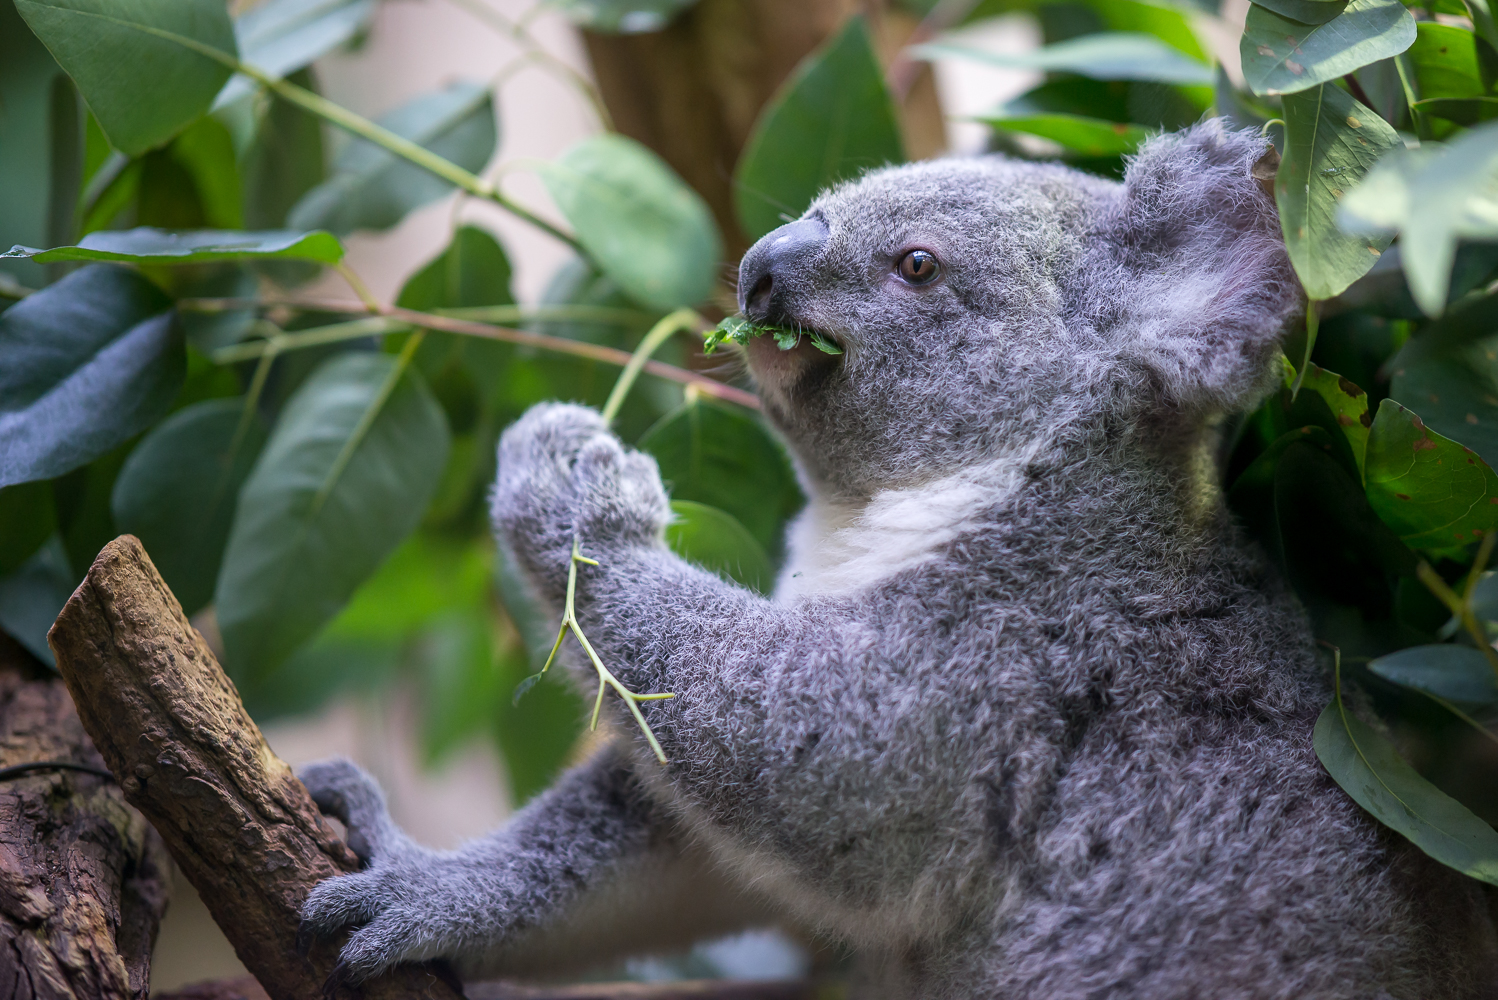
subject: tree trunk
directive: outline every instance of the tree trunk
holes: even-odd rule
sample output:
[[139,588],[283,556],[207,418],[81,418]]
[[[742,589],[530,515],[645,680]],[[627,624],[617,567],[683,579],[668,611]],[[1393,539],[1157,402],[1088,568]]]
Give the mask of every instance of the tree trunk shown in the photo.
[[[598,86],[618,130],[652,148],[707,200],[724,235],[728,259],[735,262],[749,245],[733,211],[732,172],[760,111],[803,58],[834,33],[852,13],[868,15],[887,64],[918,25],[909,15],[886,8],[881,0],[701,0],[662,31],[627,36],[582,32]],[[901,109],[908,155],[917,159],[936,155],[947,145],[939,103],[929,67],[923,67],[905,90]]]
[[[85,727],[121,784],[127,799],[150,820],[246,966],[273,1000],[308,1000],[324,990],[343,940],[316,942],[304,958],[296,949],[300,907],[311,887],[328,877],[358,869],[358,860],[328,825],[288,765],[276,757],[245,710],[234,687],[134,537],[126,535],[106,545],[54,624],[49,640]],[[444,966],[404,965],[359,987],[363,1000],[457,1000],[463,994]]]
[[[166,858],[159,838],[109,777],[75,770],[48,767],[0,781],[0,1000],[144,1000],[148,993],[150,956],[169,890]],[[0,768],[50,760],[104,769],[104,762],[86,734],[62,681],[6,635],[0,632]]]

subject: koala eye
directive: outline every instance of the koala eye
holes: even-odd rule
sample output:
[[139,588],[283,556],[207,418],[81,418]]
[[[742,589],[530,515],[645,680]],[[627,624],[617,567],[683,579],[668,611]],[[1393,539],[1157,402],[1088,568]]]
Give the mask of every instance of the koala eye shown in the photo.
[[925,250],[918,249],[908,252],[898,263],[897,270],[903,280],[912,285],[925,285],[933,281],[940,274],[940,264],[935,255]]

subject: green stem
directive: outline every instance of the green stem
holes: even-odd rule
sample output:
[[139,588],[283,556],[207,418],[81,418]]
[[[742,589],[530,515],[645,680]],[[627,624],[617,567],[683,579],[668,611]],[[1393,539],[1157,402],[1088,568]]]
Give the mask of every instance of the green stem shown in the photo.
[[1312,299],[1308,301],[1305,320],[1306,332],[1306,344],[1303,361],[1291,386],[1292,401],[1297,397],[1311,363],[1312,354],[1317,338],[1319,326],[1319,301]]
[[616,382],[602,410],[603,420],[612,423],[634,382],[653,354],[672,336],[684,329],[700,328],[706,325],[702,317],[691,308],[682,308],[661,319],[647,333],[631,356]]

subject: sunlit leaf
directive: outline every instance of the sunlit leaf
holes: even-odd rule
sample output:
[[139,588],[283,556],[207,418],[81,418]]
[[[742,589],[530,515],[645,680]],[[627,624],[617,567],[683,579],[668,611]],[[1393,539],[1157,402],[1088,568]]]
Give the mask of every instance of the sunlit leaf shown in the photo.
[[227,543],[239,492],[264,442],[266,434],[256,414],[245,415],[242,399],[207,400],[177,411],[156,427],[132,450],[113,486],[111,507],[118,530],[137,535],[178,600],[190,615],[211,601],[223,552]]
[[1492,884],[1498,884],[1498,832],[1465,807],[1433,786],[1403,760],[1390,742],[1344,708],[1340,696],[1322,712],[1312,735],[1316,753],[1328,772],[1356,802],[1383,823],[1400,833],[1431,857],[1470,876]]
[[803,213],[814,197],[828,186],[877,167],[904,162],[905,155],[895,111],[864,19],[855,16],[833,37],[805,59],[761,112],[737,165],[734,177],[735,207],[745,233],[753,240]]
[[1382,401],[1369,436],[1365,472],[1368,501],[1381,518],[1412,548],[1443,550],[1465,545],[1498,526],[1498,476],[1475,452],[1429,429],[1415,413],[1389,398]]
[[1275,193],[1287,250],[1310,299],[1326,299],[1338,294],[1369,270],[1390,240],[1386,235],[1351,235],[1338,228],[1337,202],[1361,180],[1382,153],[1399,145],[1398,135],[1380,117],[1335,86],[1327,85],[1284,96],[1285,146],[1275,182]]
[[662,309],[699,303],[712,293],[723,248],[708,205],[648,148],[621,135],[607,134],[587,138],[568,149],[558,160],[541,166],[541,175],[550,194],[583,245],[606,274],[637,302]]
[[761,592],[768,591],[773,580],[768,559],[762,546],[733,516],[720,509],[692,501],[672,500],[671,506],[674,517],[666,530],[666,541],[676,553],[689,561],[751,589]]
[[0,466],[0,486],[55,477],[84,464],[140,432],[165,413],[183,380],[185,367],[182,333],[169,299],[155,286],[133,271],[97,265],[82,269],[0,313]]
[[1368,664],[1369,671],[1387,680],[1449,701],[1477,704],[1490,704],[1498,701],[1498,676],[1485,656],[1475,648],[1450,644],[1413,646],[1375,659]]
[[133,157],[165,142],[204,113],[231,73],[225,64],[183,43],[193,43],[234,57],[237,53],[233,30],[223,0],[16,0],[16,8],[75,83],[114,147]]
[[[346,44],[369,25],[376,7],[376,0],[267,0],[253,6],[235,19],[234,30],[242,61],[277,80],[307,66],[316,59]],[[214,107],[222,107],[252,92],[258,85],[243,75],[235,75],[214,100]]]
[[417,524],[445,463],[449,436],[441,410],[417,376],[401,371],[396,358],[381,354],[355,353],[335,356],[318,369],[291,397],[242,491],[216,591],[218,616],[230,668],[244,677],[270,670],[320,629]]
[[297,259],[332,264],[342,259],[343,249],[338,240],[327,232],[276,231],[258,232],[203,230],[175,233],[148,227],[121,231],[97,231],[86,236],[75,246],[46,249],[14,247],[4,257],[28,257],[42,263],[70,261],[107,261],[157,265],[195,264],[258,259]]
[[1321,24],[1305,24],[1282,16],[1263,6],[1251,5],[1240,47],[1244,76],[1251,89],[1257,94],[1290,94],[1311,88],[1383,59],[1390,58],[1408,49],[1416,38],[1415,20],[1399,0],[1352,0],[1338,17]]
[[1073,73],[1101,80],[1137,80],[1208,86],[1214,81],[1210,65],[1191,58],[1152,35],[1126,32],[1107,32],[1082,36],[1027,52],[1001,53],[950,42],[936,42],[914,47],[910,52],[919,58],[942,58],[956,56],[1007,68]]
[[[333,177],[305,194],[288,215],[288,226],[303,229],[327,229],[339,235],[358,229],[383,230],[395,225],[411,211],[446,195],[454,185],[364,139],[354,139],[335,157]],[[459,81],[438,92],[425,95],[376,119],[378,124],[473,173],[482,170],[494,152],[498,136],[491,91],[487,85]]]

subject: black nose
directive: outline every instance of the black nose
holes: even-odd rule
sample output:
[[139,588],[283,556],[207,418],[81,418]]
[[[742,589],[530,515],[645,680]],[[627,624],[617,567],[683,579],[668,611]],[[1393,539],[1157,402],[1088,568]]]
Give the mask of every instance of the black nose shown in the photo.
[[812,216],[780,227],[767,234],[751,247],[741,262],[738,287],[738,299],[741,312],[749,318],[758,322],[779,322],[785,317],[784,297],[789,287],[794,286],[798,271],[811,265],[823,250],[829,234],[828,226],[821,220]]

